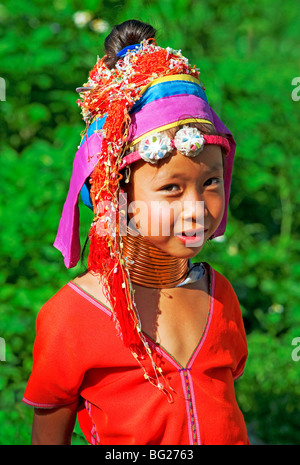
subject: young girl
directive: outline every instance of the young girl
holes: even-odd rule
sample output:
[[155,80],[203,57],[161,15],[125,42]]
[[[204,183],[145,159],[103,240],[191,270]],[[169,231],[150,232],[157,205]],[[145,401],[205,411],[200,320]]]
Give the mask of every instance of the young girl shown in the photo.
[[95,211],[89,234],[90,244],[87,272],[67,284],[42,307],[37,319],[37,333],[33,355],[33,368],[23,401],[35,407],[32,444],[70,444],[76,415],[88,443],[109,445],[150,445],[248,444],[246,427],[235,398],[234,381],[242,374],[247,356],[247,344],[238,300],[229,282],[206,263],[192,264],[190,259],[198,254],[207,240],[223,234],[225,230],[235,144],[233,137],[211,108],[199,80],[199,73],[179,51],[158,47],[154,39],[155,30],[149,25],[135,21],[127,21],[113,29],[105,41],[106,57],[98,60],[80,94],[79,104],[87,127],[75,158],[68,196],[65,203],[55,245],[64,254],[66,267],[75,266],[80,257],[78,195],[80,190],[84,203]]

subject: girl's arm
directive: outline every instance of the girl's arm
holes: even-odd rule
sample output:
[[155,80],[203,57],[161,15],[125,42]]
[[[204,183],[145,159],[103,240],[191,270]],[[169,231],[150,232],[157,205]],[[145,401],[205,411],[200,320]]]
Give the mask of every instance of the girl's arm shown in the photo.
[[53,409],[43,409],[35,408],[33,420],[31,444],[34,445],[71,445],[71,440],[76,418],[78,404],[77,402],[70,405]]

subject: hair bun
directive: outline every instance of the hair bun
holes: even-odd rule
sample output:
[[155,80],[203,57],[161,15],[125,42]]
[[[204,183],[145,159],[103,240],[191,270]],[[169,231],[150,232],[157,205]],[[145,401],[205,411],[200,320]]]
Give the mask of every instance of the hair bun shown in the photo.
[[114,68],[116,63],[119,59],[117,53],[127,46],[132,45],[139,43],[145,39],[154,38],[156,34],[156,29],[150,25],[136,20],[129,20],[124,22],[119,25],[114,26],[111,32],[106,38],[104,44],[107,57],[105,61],[106,66],[110,69]]

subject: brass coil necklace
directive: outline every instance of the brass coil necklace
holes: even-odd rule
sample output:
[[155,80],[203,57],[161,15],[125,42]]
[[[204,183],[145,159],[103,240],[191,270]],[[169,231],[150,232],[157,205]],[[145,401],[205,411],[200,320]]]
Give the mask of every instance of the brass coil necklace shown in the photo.
[[131,281],[142,286],[152,288],[170,288],[175,287],[183,281],[186,277],[189,269],[187,259],[174,257],[164,252],[149,242],[141,234],[135,235],[128,227],[126,236],[123,236],[123,256],[126,260],[127,267],[129,271]]

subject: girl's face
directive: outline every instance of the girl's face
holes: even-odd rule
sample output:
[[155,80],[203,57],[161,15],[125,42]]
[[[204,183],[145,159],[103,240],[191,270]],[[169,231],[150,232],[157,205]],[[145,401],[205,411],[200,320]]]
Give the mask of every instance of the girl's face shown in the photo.
[[207,239],[211,237],[218,227],[223,217],[224,207],[223,162],[221,148],[216,145],[205,145],[203,151],[193,159],[176,152],[156,165],[142,161],[136,162],[132,167],[131,179],[127,189],[128,203],[129,225],[134,225],[143,236],[155,246],[172,256],[183,258],[191,258],[199,253]]

